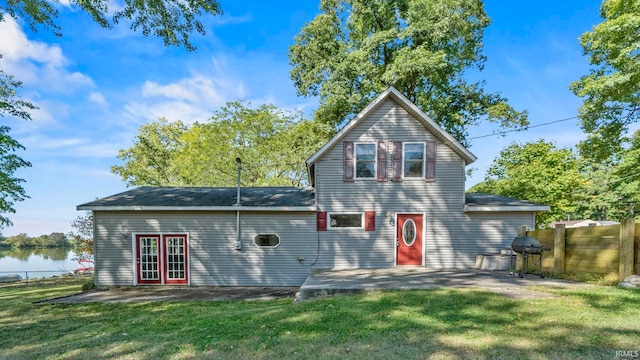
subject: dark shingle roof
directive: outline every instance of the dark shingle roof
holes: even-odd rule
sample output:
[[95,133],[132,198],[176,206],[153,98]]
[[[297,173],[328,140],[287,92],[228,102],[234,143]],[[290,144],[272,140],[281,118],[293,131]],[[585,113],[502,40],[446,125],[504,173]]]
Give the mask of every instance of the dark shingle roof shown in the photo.
[[509,206],[541,206],[541,204],[538,204],[524,200],[517,199],[498,195],[483,193],[465,193],[465,205],[470,206],[498,206],[502,207]]
[[[102,208],[162,208],[225,207],[231,207],[236,204],[237,188],[187,187],[156,187],[144,186],[89,202],[78,206],[78,210],[96,210]],[[246,207],[310,207],[314,205],[314,197],[313,190],[309,188],[281,187],[258,187],[254,188],[241,188],[241,206]]]

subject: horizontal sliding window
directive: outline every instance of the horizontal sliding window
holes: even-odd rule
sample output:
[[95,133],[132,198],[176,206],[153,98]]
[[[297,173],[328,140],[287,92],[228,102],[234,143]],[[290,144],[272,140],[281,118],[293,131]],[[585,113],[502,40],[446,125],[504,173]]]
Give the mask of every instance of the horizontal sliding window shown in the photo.
[[363,213],[330,213],[329,216],[329,223],[331,228],[363,228]]

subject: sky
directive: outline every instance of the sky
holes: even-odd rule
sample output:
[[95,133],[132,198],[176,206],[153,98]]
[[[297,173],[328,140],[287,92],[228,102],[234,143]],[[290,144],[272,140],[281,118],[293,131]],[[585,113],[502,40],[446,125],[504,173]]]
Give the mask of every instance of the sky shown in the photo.
[[[6,214],[15,225],[1,230],[4,237],[24,233],[30,236],[72,231],[71,222],[85,213],[76,210],[77,205],[127,190],[125,183],[110,171],[111,166],[122,164],[116,157],[118,150],[131,147],[140,127],[162,117],[191,123],[208,119],[212,113],[229,101],[243,100],[258,105],[268,103],[283,109],[299,110],[311,117],[319,99],[298,97],[289,75],[288,49],[301,28],[318,14],[319,0],[270,2],[219,0],[225,15],[202,17],[207,32],[205,36],[194,34],[192,40],[199,50],[190,52],[174,47],[165,47],[160,38],[146,37],[123,26],[109,30],[101,28],[85,14],[62,0],[58,6],[63,37],[56,37],[44,28],[34,32],[21,21],[7,17],[0,25],[0,68],[24,83],[19,95],[39,106],[30,122],[2,116],[0,124],[12,127],[11,135],[27,148],[18,154],[33,165],[15,174],[26,181],[23,185],[30,198],[15,204],[16,214]],[[528,110],[531,125],[555,123],[501,136],[491,136],[497,129],[488,125],[470,129],[471,150],[479,159],[469,166],[475,170],[467,180],[467,188],[483,180],[487,169],[502,149],[511,144],[544,139],[560,147],[571,147],[585,138],[576,119],[557,121],[575,117],[581,102],[568,88],[569,84],[589,72],[589,65],[577,38],[600,22],[598,0],[553,0],[525,1],[485,0],[485,9],[492,22],[485,31],[483,52],[487,57],[484,70],[468,77],[486,81],[486,91],[501,93],[516,110]]]

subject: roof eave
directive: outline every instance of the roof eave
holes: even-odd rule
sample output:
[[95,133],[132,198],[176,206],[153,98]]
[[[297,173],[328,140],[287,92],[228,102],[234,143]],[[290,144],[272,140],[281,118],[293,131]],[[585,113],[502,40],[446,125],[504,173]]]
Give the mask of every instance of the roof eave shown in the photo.
[[550,207],[546,205],[532,205],[510,206],[484,205],[464,205],[464,212],[542,212],[549,211]]
[[316,208],[313,206],[234,206],[101,206],[82,205],[77,206],[77,210],[102,211],[206,211],[229,212],[236,211],[249,212],[247,211],[256,212],[315,212]]

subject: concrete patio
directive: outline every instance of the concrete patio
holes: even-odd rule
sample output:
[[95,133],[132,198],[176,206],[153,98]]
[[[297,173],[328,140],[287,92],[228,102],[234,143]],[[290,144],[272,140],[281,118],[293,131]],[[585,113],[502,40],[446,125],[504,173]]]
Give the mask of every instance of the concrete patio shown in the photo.
[[305,282],[299,287],[205,287],[169,286],[144,286],[89,290],[75,295],[41,301],[39,304],[93,302],[109,303],[114,302],[190,301],[265,300],[281,298],[291,298],[297,301],[306,301],[324,296],[359,293],[378,290],[428,289],[445,288],[476,288],[491,291],[515,299],[532,299],[557,297],[552,294],[528,289],[534,286],[543,286],[561,288],[579,287],[588,285],[559,279],[541,278],[533,273],[523,278],[512,276],[506,271],[451,270],[439,270],[406,266],[383,269],[321,270],[312,270]]
[[529,274],[525,277],[521,278],[506,271],[452,270],[437,270],[420,267],[399,267],[379,269],[325,270],[312,270],[300,289],[297,300],[303,301],[327,295],[345,294],[376,290],[397,289],[473,288],[478,288],[496,292],[515,299],[526,298],[552,297],[554,295],[525,289],[532,286],[545,286],[563,288],[585,286],[589,285],[558,279],[542,278],[535,274]]

